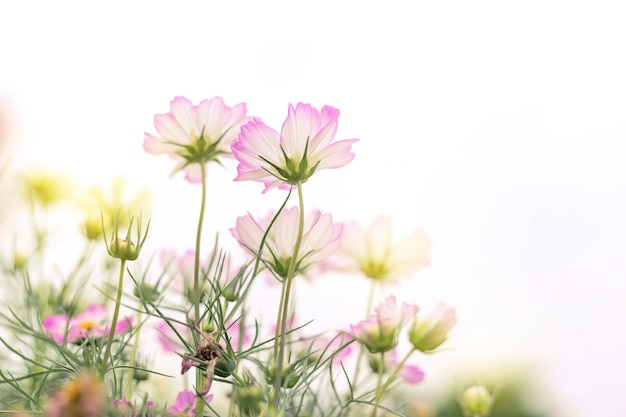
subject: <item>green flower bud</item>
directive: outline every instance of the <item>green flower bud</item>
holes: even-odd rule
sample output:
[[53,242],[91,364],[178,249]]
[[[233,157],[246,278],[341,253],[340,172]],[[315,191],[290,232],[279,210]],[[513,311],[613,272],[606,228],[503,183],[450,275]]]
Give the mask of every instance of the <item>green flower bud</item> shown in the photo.
[[466,389],[463,393],[460,400],[460,404],[464,414],[467,417],[485,417],[489,415],[493,402],[493,398],[487,388],[481,385],[475,385]]
[[249,386],[244,386],[234,391],[234,400],[241,410],[244,415],[257,416],[261,410],[261,403],[265,401],[263,390],[259,386],[247,385]]
[[139,255],[139,248],[131,241],[124,239],[119,238],[110,242],[109,249],[109,253],[112,257],[125,260],[136,260]]
[[22,268],[27,264],[28,260],[28,258],[23,254],[15,251],[13,259],[13,264],[14,270],[18,270]]
[[[284,362],[282,370],[282,384],[283,388],[292,388],[296,385],[300,378],[300,375],[296,372],[294,370],[291,364]],[[266,376],[268,384],[273,384],[277,374],[277,370],[275,366],[267,370]]]
[[144,370],[139,369],[135,369],[133,373],[133,379],[137,381],[145,381],[149,379],[150,373]]
[[219,355],[221,356],[216,360],[215,370],[214,368],[214,374],[220,377],[225,378],[231,375],[232,372],[236,369],[237,363],[234,359],[223,355]]
[[[133,261],[137,259],[144,244],[146,239],[150,224],[149,221],[145,231],[141,228],[141,217],[139,217],[136,227],[136,235],[139,243],[135,244],[131,239],[132,226],[134,219],[131,215],[129,222],[128,230],[124,238],[119,237],[119,212],[115,219],[112,239],[107,247],[107,251],[111,257],[127,261]],[[104,235],[104,219],[101,215],[102,229]],[[106,234],[104,237],[106,245],[107,239]]]
[[[378,355],[368,354],[368,363],[370,367],[371,370],[376,374],[377,374],[381,371],[384,373],[386,371],[384,363],[381,363],[380,359],[380,355]],[[381,370],[381,364],[383,369]]]
[[89,240],[95,240],[99,239],[102,235],[102,226],[103,222],[101,213],[96,211],[91,211],[87,216],[83,224],[85,234]]
[[215,325],[213,321],[209,321],[205,323],[204,323],[202,327],[203,332],[207,333],[212,333],[215,329]]
[[159,291],[152,285],[145,283],[140,283],[134,290],[133,292],[136,297],[144,300],[149,303],[154,303],[159,299],[160,295]]

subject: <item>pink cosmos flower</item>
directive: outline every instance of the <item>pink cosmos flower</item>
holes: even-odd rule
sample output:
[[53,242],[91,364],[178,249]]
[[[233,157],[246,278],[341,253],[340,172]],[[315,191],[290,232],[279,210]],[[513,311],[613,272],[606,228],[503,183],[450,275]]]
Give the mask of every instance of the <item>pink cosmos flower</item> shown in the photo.
[[[303,235],[296,265],[296,272],[302,273],[312,266],[320,264],[338,247],[344,226],[332,223],[332,215],[314,211],[305,217]],[[262,260],[266,262],[280,278],[286,277],[296,243],[299,219],[299,207],[284,208],[278,216],[268,234],[262,249]],[[232,234],[244,248],[254,255],[259,251],[263,237],[274,215],[273,212],[257,222],[250,213],[237,219],[235,228],[230,229]]]
[[[82,313],[75,318],[71,318],[65,315],[51,315],[46,317],[42,322],[43,328],[53,339],[62,344],[64,340],[70,343],[91,337],[101,337],[109,334],[106,306],[92,304]],[[114,333],[119,334],[127,331],[131,328],[132,318],[128,317],[118,322]]]
[[209,100],[204,100],[197,105],[193,105],[191,101],[183,97],[176,97],[171,101],[169,113],[156,115],[153,121],[159,136],[146,133],[143,146],[146,151],[152,154],[167,154],[179,162],[172,171],[172,175],[183,169],[186,173],[186,179],[191,182],[199,182],[201,178],[201,171],[200,164],[205,164],[211,161],[217,161],[221,156],[230,156],[230,146],[233,139],[237,137],[242,125],[252,119],[246,116],[246,103],[241,103],[231,108],[225,105],[221,97],[215,97]]
[[116,412],[120,415],[126,417],[131,417],[144,416],[148,417],[152,416],[155,407],[153,401],[148,401],[142,406],[135,410],[135,406],[131,402],[127,400],[125,396],[122,396],[122,398],[118,400],[116,399],[112,399],[112,402],[115,407]]
[[[173,414],[177,416],[188,416],[190,417],[194,415],[195,411],[195,406],[196,396],[195,392],[191,391],[180,391],[176,398],[175,404],[167,409],[168,412]],[[213,397],[212,393],[205,398],[205,400],[208,404],[212,399]]]
[[414,317],[419,310],[418,306],[404,302],[399,310],[395,296],[391,295],[375,308],[374,313],[366,320],[361,321],[356,325],[350,325],[350,334],[364,344],[367,349],[372,353],[388,352],[397,346],[399,333],[406,323]]
[[[170,287],[175,290],[181,291],[186,297],[193,292],[195,256],[195,251],[191,249],[187,250],[183,253],[179,255],[175,250],[169,249],[161,251],[159,255],[160,264],[164,269],[167,276],[171,278]],[[210,257],[206,259],[200,259],[200,268],[204,270],[210,259]],[[205,280],[201,280],[204,286],[204,290],[208,290],[208,286]]]
[[341,245],[332,262],[337,270],[352,273],[360,273],[373,280],[382,282],[391,283],[404,276],[409,275],[419,268],[429,265],[428,251],[431,243],[424,231],[418,229],[397,243],[393,242],[391,216],[378,216],[367,230],[354,222],[346,224]]
[[[218,288],[227,297],[236,297],[238,293],[240,281],[234,282],[239,272],[239,268],[231,264],[230,256],[210,252],[206,258],[200,260],[200,275],[203,287],[202,290],[209,293],[213,288]],[[159,257],[161,265],[165,271],[166,275],[171,278],[170,287],[181,292],[186,295],[192,294],[193,290],[193,283],[195,256],[195,251],[190,249],[181,254],[172,249],[161,250]],[[212,287],[212,282],[217,287]]]
[[333,143],[338,124],[339,110],[329,106],[323,106],[320,112],[309,104],[299,103],[295,106],[289,105],[288,114],[280,133],[257,120],[251,121],[244,125],[238,137],[232,144],[232,153],[239,162],[238,174],[234,181],[255,180],[265,183],[264,192],[277,187],[287,188],[298,183],[304,183],[317,171],[323,169],[339,168],[347,164],[355,157],[350,151],[352,144],[359,139],[342,140]]
[[455,310],[444,303],[440,303],[425,315],[421,314],[417,316],[409,327],[409,339],[415,349],[424,352],[430,352],[437,348],[447,340],[448,334],[457,322]]

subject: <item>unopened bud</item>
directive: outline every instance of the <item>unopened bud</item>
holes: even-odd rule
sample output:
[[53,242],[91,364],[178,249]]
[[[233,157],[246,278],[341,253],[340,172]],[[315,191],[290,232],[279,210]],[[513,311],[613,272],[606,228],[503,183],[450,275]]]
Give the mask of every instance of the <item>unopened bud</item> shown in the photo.
[[243,415],[258,415],[261,410],[261,404],[265,399],[263,391],[260,387],[252,385],[243,386],[234,391],[234,399],[241,410],[246,414]]
[[460,400],[460,404],[464,414],[467,417],[485,417],[490,414],[493,398],[487,388],[481,385],[475,385],[466,389],[463,393]]
[[102,234],[102,217],[100,213],[95,211],[91,211],[87,216],[83,225],[85,234],[89,240],[96,240],[100,238]]
[[236,369],[237,363],[234,359],[223,355],[221,355],[217,360],[215,365],[214,374],[220,377],[225,378],[231,375],[234,370]]
[[456,317],[455,310],[443,304],[438,304],[431,312],[428,316],[424,317],[420,314],[415,318],[409,329],[408,335],[410,341],[414,348],[422,352],[429,352],[434,350],[446,341],[449,332],[456,323]]
[[17,252],[14,253],[13,261],[13,265],[15,270],[17,270],[23,268],[26,264],[28,260],[26,256],[24,254]]
[[[120,237],[119,228],[119,212],[115,220],[113,230],[113,236],[107,248],[108,253],[111,257],[127,261],[133,261],[137,259],[146,240],[150,222],[148,224],[145,230],[142,229],[141,224],[141,216],[137,221],[135,237],[137,238],[138,244],[135,244],[131,239],[131,234],[134,218],[131,216],[129,221],[128,230],[125,237]],[[102,226],[104,229],[104,216],[101,217]],[[104,237],[105,245],[108,240],[106,236]]]
[[145,283],[140,283],[134,290],[134,295],[138,298],[144,300],[149,303],[155,303],[158,299],[160,295],[157,289],[152,285]]
[[124,239],[119,238],[110,242],[109,249],[109,253],[112,257],[124,260],[128,260],[132,261],[137,259],[140,251],[135,244],[131,241]]
[[213,321],[207,321],[209,322],[204,323],[202,327],[203,332],[208,333],[212,333],[215,329],[215,325]]
[[[299,374],[295,372],[291,364],[284,362],[282,370],[282,376],[281,380],[282,382],[282,387],[287,388],[292,388],[296,385],[300,378]],[[277,375],[277,371],[276,367],[271,367],[273,368],[268,369],[266,374],[267,380],[269,384],[273,384],[275,379]]]

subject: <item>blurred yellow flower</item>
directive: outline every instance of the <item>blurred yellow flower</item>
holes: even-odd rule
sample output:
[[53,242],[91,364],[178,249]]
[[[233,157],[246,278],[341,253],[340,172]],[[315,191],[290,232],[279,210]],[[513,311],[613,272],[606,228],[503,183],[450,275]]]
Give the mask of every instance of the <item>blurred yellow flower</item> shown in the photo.
[[34,169],[22,176],[22,183],[23,191],[27,198],[36,204],[46,207],[50,205],[66,199],[70,197],[72,193],[72,187],[71,182],[66,175],[53,171],[42,169]]
[[111,232],[114,226],[116,217],[119,213],[118,226],[127,228],[130,217],[126,213],[149,215],[152,199],[150,193],[146,190],[142,190],[131,196],[125,196],[126,184],[124,179],[119,177],[112,180],[109,189],[99,186],[94,186],[88,189],[83,198],[79,201],[79,205],[83,207],[86,212],[83,223],[83,230],[87,237],[92,240],[96,240],[100,238],[102,234],[102,224],[104,224],[107,233]]

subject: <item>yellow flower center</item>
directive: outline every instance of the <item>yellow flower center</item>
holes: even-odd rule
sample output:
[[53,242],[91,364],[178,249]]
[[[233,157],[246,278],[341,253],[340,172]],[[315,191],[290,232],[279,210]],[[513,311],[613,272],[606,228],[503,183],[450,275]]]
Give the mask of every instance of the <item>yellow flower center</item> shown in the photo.
[[91,320],[85,320],[78,323],[78,327],[85,330],[90,330],[96,326],[97,324],[95,321]]
[[361,269],[364,275],[373,280],[384,280],[389,271],[388,265],[383,262],[377,262],[369,259],[361,264]]

